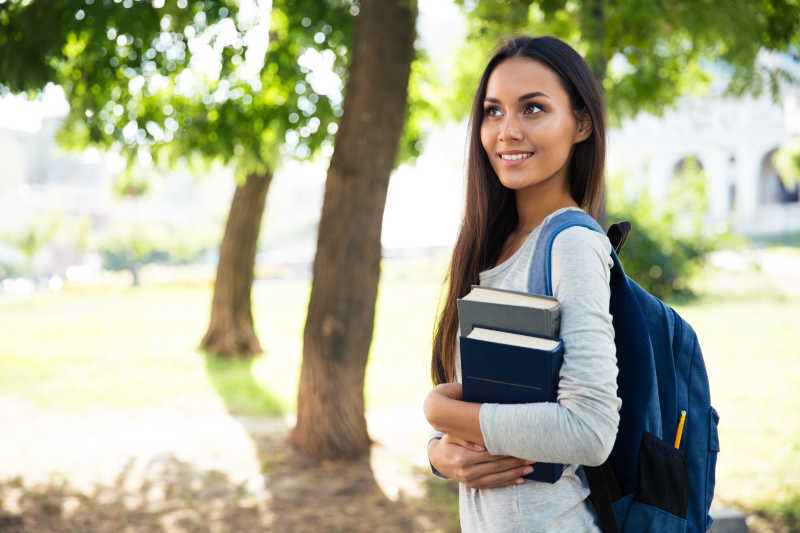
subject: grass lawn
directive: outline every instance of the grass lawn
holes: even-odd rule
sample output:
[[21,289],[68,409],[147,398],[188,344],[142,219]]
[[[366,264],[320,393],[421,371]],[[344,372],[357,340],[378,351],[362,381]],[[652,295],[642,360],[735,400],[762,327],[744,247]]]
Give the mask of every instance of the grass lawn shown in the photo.
[[[250,362],[218,360],[195,351],[206,325],[212,290],[207,285],[175,285],[97,290],[73,288],[23,299],[0,296],[0,398],[25,401],[45,411],[81,411],[159,406],[196,412],[225,408],[240,414],[280,415],[294,411],[309,283],[297,281],[257,282],[253,297],[256,329],[266,353]],[[777,275],[757,271],[735,272],[710,269],[696,282],[703,296],[673,306],[697,330],[711,380],[712,402],[720,414],[720,452],[718,460],[716,501],[761,513],[768,521],[781,523],[789,530],[800,530],[800,367],[795,333],[800,324],[800,276]],[[365,394],[368,408],[419,405],[429,386],[430,343],[442,272],[440,266],[413,266],[420,275],[400,276],[401,264],[387,262],[380,289]]]
[[[149,406],[168,406],[179,409],[202,410],[219,403],[221,395],[235,412],[253,415],[275,415],[294,410],[302,349],[302,334],[310,286],[308,282],[257,282],[253,293],[255,326],[265,353],[251,361],[228,361],[206,356],[195,350],[207,324],[211,295],[210,287],[161,286],[107,290],[63,290],[57,293],[43,293],[27,299],[0,298],[0,316],[5,334],[0,336],[0,395],[22,398],[45,410],[89,411],[99,408],[125,408]],[[420,404],[429,387],[430,341],[439,285],[429,282],[395,280],[381,285],[365,393],[368,408]]]

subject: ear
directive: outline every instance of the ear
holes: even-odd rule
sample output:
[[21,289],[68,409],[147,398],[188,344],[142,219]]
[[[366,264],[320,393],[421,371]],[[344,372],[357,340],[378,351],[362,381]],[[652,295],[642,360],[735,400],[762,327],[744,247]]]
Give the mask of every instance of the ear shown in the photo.
[[574,143],[582,142],[590,136],[592,132],[592,121],[588,111],[585,109],[578,113],[576,118],[577,122],[577,127],[575,132]]

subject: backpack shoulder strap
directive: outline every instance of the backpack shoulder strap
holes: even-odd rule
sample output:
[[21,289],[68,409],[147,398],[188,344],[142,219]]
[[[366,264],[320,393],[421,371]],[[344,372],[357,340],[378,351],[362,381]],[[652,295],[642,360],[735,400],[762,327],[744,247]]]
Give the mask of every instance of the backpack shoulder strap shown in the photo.
[[[553,242],[558,234],[569,227],[576,226],[584,227],[605,234],[602,228],[596,220],[584,211],[572,210],[566,210],[549,220],[542,229],[537,241],[529,271],[528,290],[532,293],[552,296],[551,268],[551,254]],[[614,265],[613,270],[624,276],[624,273],[614,250],[612,250]],[[620,249],[624,239],[619,244]]]

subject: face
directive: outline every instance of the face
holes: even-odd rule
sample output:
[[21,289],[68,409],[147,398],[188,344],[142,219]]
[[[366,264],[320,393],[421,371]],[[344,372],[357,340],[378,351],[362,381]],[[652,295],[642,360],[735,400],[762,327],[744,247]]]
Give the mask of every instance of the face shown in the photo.
[[481,129],[481,141],[493,169],[504,186],[515,190],[546,185],[561,187],[566,191],[567,167],[573,144],[588,138],[591,132],[590,121],[586,119],[579,124],[571,109],[568,95],[561,85],[557,74],[541,62],[525,57],[515,56],[502,61],[492,72],[488,80]]

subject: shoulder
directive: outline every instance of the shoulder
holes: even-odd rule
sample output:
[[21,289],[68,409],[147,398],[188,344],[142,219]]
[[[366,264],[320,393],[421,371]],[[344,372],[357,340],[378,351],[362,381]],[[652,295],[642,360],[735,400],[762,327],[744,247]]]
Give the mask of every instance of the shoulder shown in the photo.
[[612,247],[610,241],[606,235],[582,226],[572,226],[560,232],[553,241],[552,249],[552,253],[554,257],[558,255],[566,257],[573,254],[582,255],[592,252],[603,258],[608,257],[609,261],[613,263],[611,256]]
[[551,255],[551,270],[554,281],[563,274],[574,278],[595,277],[599,275],[607,281],[610,279],[610,270],[613,266],[612,251],[611,243],[605,234],[580,226],[573,226],[562,231],[554,238]]

